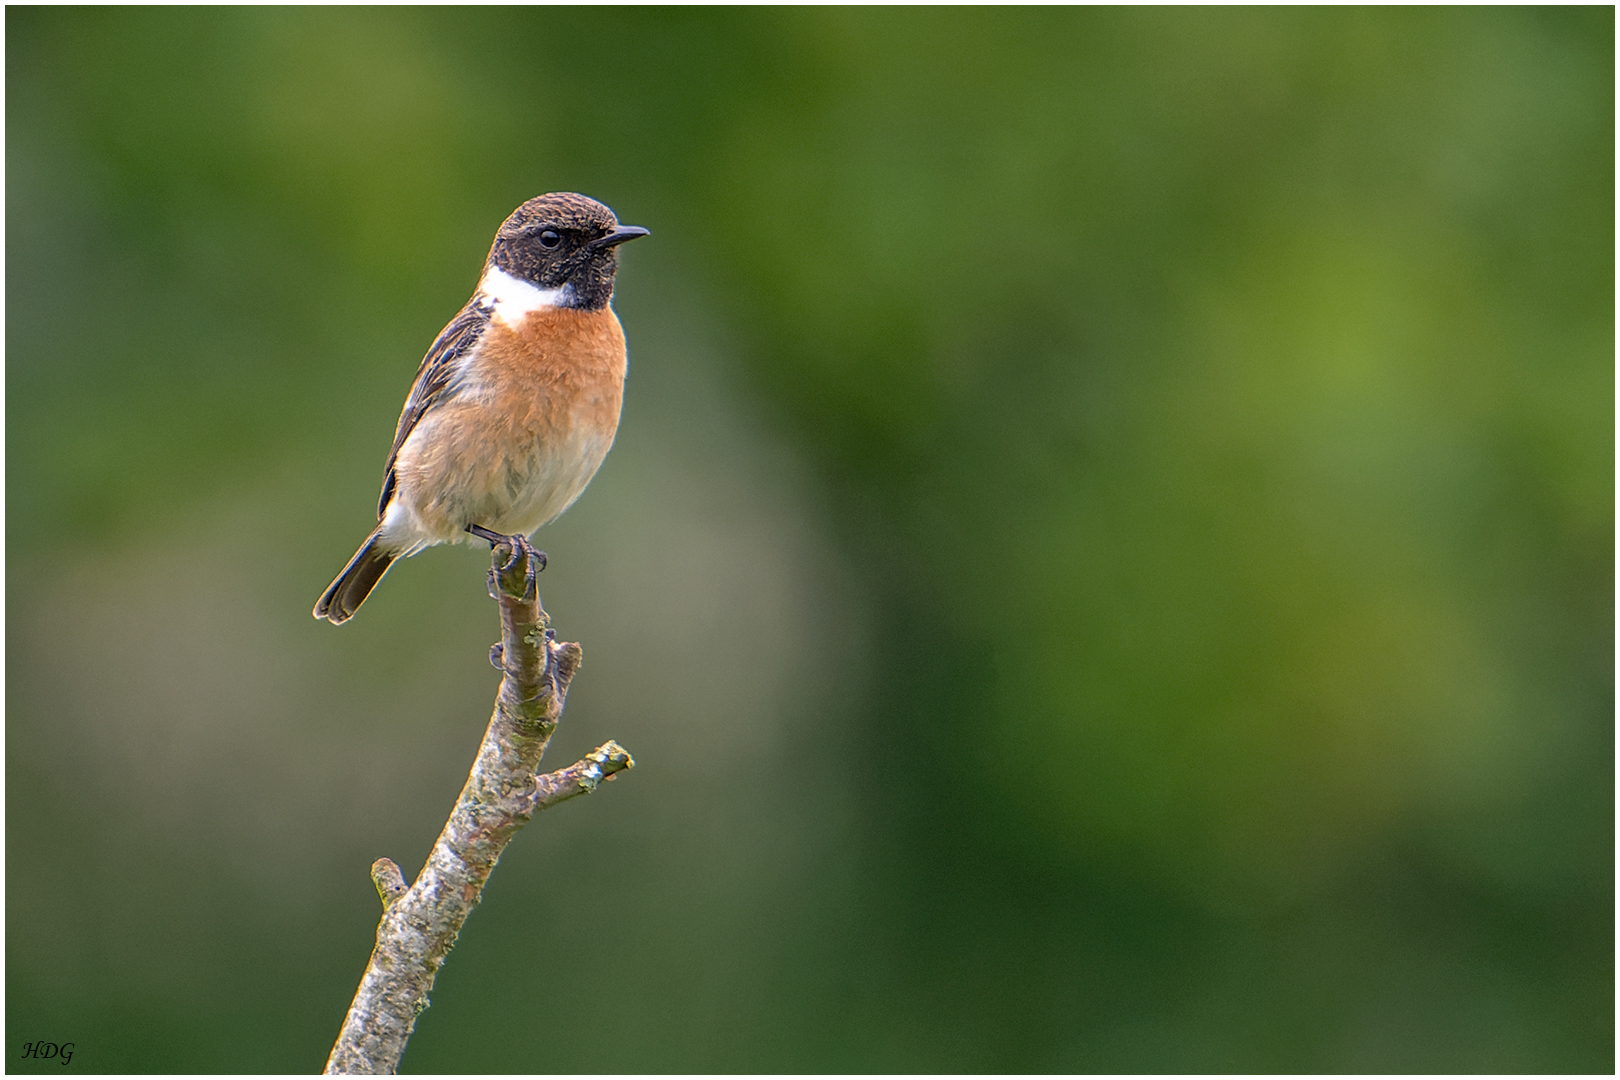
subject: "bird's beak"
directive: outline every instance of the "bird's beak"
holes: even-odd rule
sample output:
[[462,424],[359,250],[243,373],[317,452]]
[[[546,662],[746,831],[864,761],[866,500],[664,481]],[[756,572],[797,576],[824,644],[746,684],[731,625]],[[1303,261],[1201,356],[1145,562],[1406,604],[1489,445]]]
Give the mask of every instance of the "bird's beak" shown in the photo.
[[649,235],[649,230],[639,227],[621,225],[607,235],[590,242],[587,246],[593,249],[612,247],[637,238]]

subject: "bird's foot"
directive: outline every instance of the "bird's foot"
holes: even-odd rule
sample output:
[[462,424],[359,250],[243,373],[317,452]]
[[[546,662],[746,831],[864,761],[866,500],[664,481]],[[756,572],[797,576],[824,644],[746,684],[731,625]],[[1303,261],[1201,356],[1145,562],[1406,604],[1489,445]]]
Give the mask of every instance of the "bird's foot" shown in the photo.
[[547,566],[546,552],[537,550],[524,535],[504,535],[477,525],[467,525],[466,531],[491,543],[492,550],[499,559],[499,549],[504,546],[508,549],[508,556],[498,563],[493,561],[487,577],[489,595],[496,600],[502,599],[502,581],[517,571],[521,562],[524,584],[521,600],[536,594],[536,575]]

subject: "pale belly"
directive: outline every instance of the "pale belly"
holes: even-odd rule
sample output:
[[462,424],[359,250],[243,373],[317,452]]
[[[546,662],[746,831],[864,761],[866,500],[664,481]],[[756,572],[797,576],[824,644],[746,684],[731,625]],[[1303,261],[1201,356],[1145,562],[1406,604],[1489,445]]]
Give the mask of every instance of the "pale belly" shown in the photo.
[[383,539],[406,554],[430,545],[457,541],[483,543],[464,531],[470,523],[504,534],[530,534],[561,514],[580,496],[603,461],[613,441],[616,426],[578,423],[573,416],[505,417],[491,424],[488,406],[469,401],[447,403],[422,420],[396,457],[396,491],[382,524]]

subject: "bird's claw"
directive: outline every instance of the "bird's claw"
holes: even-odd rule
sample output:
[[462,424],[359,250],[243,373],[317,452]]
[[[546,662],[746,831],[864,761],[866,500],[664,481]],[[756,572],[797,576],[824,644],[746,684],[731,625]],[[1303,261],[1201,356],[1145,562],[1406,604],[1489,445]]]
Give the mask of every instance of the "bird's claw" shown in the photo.
[[536,593],[536,575],[545,569],[548,561],[546,553],[537,549],[522,534],[507,536],[477,525],[467,525],[466,531],[490,542],[493,553],[503,546],[508,547],[509,555],[497,566],[493,561],[487,576],[487,589],[492,599],[501,600],[500,578],[515,570],[520,558],[525,560],[525,583],[522,598],[526,599]]
[[511,538],[512,548],[510,557],[503,563],[500,572],[503,576],[515,570],[520,559],[524,561],[524,587],[522,595],[524,599],[537,594],[537,574],[545,568],[547,560],[546,554],[533,547],[526,537],[518,535]]

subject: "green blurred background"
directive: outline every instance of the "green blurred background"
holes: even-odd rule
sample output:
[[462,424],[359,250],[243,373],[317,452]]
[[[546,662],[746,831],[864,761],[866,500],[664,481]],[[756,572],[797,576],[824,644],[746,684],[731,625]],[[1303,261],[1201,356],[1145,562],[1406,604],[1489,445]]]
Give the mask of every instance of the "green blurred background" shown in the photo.
[[366,869],[381,854],[416,872],[465,774],[496,688],[482,553],[438,548],[398,567],[352,625],[315,623],[309,607],[367,530],[396,413],[427,343],[469,295],[495,227],[521,200],[551,189],[592,193],[654,237],[625,250],[617,300],[633,359],[619,443],[585,498],[541,537],[546,605],[587,657],[549,761],[559,765],[614,736],[641,765],[598,798],[556,809],[516,837],[443,973],[403,1063],[407,1071],[1613,1071],[1614,12],[1610,10],[7,10],[7,1067],[23,1040],[73,1041],[83,1071],[317,1071],[365,964],[378,911]]

